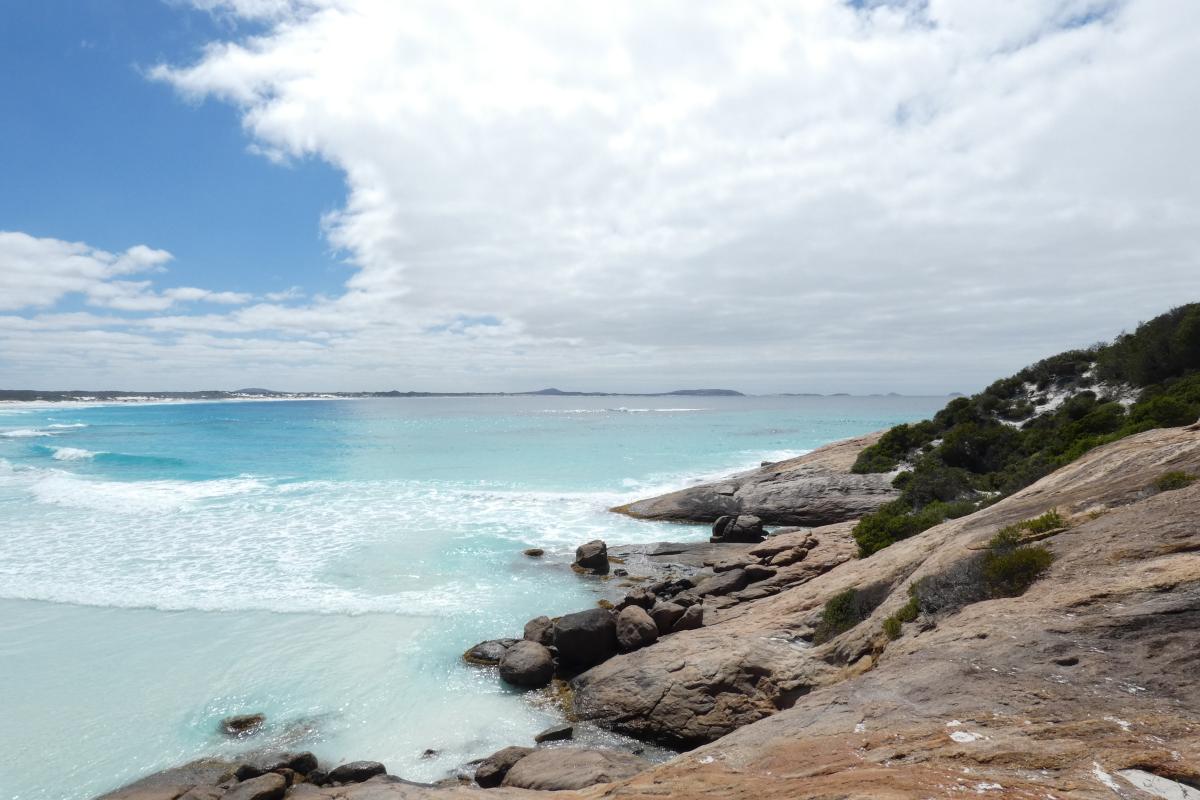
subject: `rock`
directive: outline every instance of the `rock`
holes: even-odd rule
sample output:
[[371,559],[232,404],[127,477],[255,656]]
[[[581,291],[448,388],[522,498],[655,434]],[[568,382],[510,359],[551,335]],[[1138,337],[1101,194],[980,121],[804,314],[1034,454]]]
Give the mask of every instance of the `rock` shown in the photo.
[[777,570],[771,567],[755,564],[751,564],[745,567],[744,573],[748,583],[752,583],[773,577],[777,574]]
[[671,633],[675,624],[685,612],[685,607],[668,601],[660,601],[653,606],[649,613],[661,636]]
[[325,785],[328,781],[328,774],[323,770],[317,769],[312,771],[306,776],[308,781],[313,784],[319,786]]
[[793,547],[775,554],[768,562],[771,566],[778,567],[787,566],[802,561],[808,555],[808,550],[803,547]]
[[612,612],[597,608],[565,615],[556,621],[554,627],[554,644],[563,663],[567,666],[577,669],[585,669],[600,663],[615,654],[618,648],[615,623]]
[[555,668],[552,654],[544,645],[528,640],[521,640],[507,650],[499,663],[499,671],[501,679],[514,686],[536,688],[547,685],[553,677]]
[[615,577],[627,577],[629,574],[627,569],[623,568],[617,568],[612,571],[612,575]]
[[658,637],[658,629],[656,624],[644,608],[637,606],[628,606],[619,613],[616,618],[616,635],[619,646],[626,651],[636,650],[654,643]]
[[239,737],[251,735],[260,731],[266,721],[266,716],[260,713],[230,716],[221,720],[220,725],[222,732],[229,736]]
[[562,723],[543,730],[534,737],[535,742],[540,743],[555,741],[571,740],[574,736],[574,727],[568,723]]
[[650,762],[629,753],[607,749],[556,748],[536,751],[519,760],[508,772],[502,783],[502,786],[544,791],[575,790],[602,783],[609,783],[631,777],[651,766]]
[[750,581],[748,569],[736,569],[721,573],[700,581],[692,591],[699,597],[710,595],[720,596],[743,589]]
[[720,517],[747,514],[758,516],[765,524],[816,526],[858,519],[897,497],[899,492],[891,485],[891,476],[886,474],[853,475],[849,470],[860,452],[877,441],[883,431],[821,447],[808,454],[735,475],[719,482],[698,485],[657,497],[641,500],[611,509],[637,518],[702,523],[711,523]]
[[751,563],[748,556],[724,558],[712,565],[714,573],[719,573],[745,567]]
[[328,772],[327,780],[332,783],[360,783],[366,781],[375,776],[386,774],[386,768],[383,764],[373,761],[356,761],[337,766]]
[[604,541],[598,539],[585,543],[577,548],[575,560],[573,566],[582,571],[598,574],[607,574],[609,570],[609,563],[607,547]]
[[719,543],[758,543],[764,539],[763,522],[761,518],[753,515],[726,515],[717,519],[713,526],[710,542]]
[[540,616],[531,620],[525,624],[522,637],[526,640],[535,642],[548,647],[553,645],[553,631],[554,625],[552,620],[547,616]]
[[675,623],[672,628],[672,632],[676,632],[695,629],[702,627],[703,623],[703,609],[702,605],[697,604],[688,607]]
[[437,757],[441,752],[437,750],[432,748],[428,748],[421,752],[420,758],[423,760],[429,759]]
[[534,748],[513,746],[504,748],[490,755],[481,762],[475,771],[474,780],[481,788],[492,788],[500,785],[511,768],[528,755],[534,752]]
[[629,606],[637,606],[647,610],[655,604],[656,597],[652,592],[645,588],[637,588],[627,594],[623,600],[617,607],[619,610]]
[[280,800],[284,797],[288,785],[287,781],[283,776],[276,773],[268,773],[242,782],[234,786],[223,796],[223,800]]
[[533,558],[538,558],[544,556],[544,550],[541,548],[528,548],[523,551],[523,555]]
[[505,652],[519,640],[510,638],[488,640],[477,644],[465,652],[462,657],[466,663],[477,666],[494,666],[498,665]]

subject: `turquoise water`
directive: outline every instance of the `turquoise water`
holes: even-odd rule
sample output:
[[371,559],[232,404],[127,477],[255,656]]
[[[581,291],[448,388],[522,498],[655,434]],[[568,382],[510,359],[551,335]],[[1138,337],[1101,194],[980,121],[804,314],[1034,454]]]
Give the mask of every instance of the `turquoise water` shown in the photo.
[[[614,504],[932,413],[946,398],[553,398],[526,397],[83,406],[0,407],[0,713],[0,798],[87,798],[153,770],[196,757],[271,743],[314,750],[323,759],[371,758],[409,779],[434,781],[456,765],[508,744],[522,743],[554,720],[552,711],[501,686],[493,673],[464,667],[457,656],[476,640],[514,634],[529,617],[578,609],[595,603],[599,584],[574,575],[566,566],[577,543],[599,536],[613,543],[704,537],[703,528],[632,521],[604,510]],[[220,717],[265,711],[272,722],[261,737],[231,744],[215,732]],[[520,555],[531,545],[548,550],[539,562]]]

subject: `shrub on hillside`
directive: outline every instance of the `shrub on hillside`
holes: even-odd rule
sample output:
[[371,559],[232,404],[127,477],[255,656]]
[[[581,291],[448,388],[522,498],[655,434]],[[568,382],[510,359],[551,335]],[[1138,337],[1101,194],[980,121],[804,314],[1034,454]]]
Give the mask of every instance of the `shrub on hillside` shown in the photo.
[[1170,471],[1160,476],[1155,482],[1155,488],[1162,492],[1176,490],[1185,488],[1193,483],[1198,479],[1196,475],[1182,471]]

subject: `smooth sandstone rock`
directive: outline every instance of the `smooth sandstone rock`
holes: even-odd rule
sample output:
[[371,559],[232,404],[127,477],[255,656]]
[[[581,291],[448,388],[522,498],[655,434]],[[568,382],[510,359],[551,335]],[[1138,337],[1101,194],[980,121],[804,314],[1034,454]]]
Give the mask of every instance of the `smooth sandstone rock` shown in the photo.
[[538,750],[519,760],[508,772],[503,781],[502,786],[544,791],[574,790],[628,778],[648,768],[651,762],[628,753],[605,749],[556,748]]
[[878,440],[881,431],[823,447],[805,455],[735,475],[716,483],[698,485],[657,497],[637,501],[611,510],[638,518],[701,523],[710,523],[725,515],[752,514],[767,524],[815,526],[831,524],[859,518],[898,496],[898,492],[891,484],[891,475],[854,475],[849,469],[860,451]]
[[261,776],[239,783],[223,795],[223,800],[280,800],[284,797],[288,785],[286,780],[283,776],[276,773],[268,773]]
[[553,657],[548,648],[534,641],[523,640],[516,643],[506,651],[499,663],[499,672],[501,679],[512,685],[527,688],[537,688],[547,685],[553,677],[555,669]]
[[677,632],[697,629],[703,626],[703,607],[699,603],[688,607],[675,623],[672,627],[672,632]]
[[661,636],[671,632],[675,624],[685,612],[685,608],[678,604],[667,601],[660,601],[650,609],[649,613]]
[[513,746],[504,748],[492,754],[483,760],[475,771],[474,780],[480,787],[489,788],[499,786],[512,767],[525,757],[534,752],[534,748]]
[[652,644],[658,639],[658,627],[645,609],[639,606],[629,606],[622,610],[616,617],[616,636],[621,649],[627,651],[635,650]]

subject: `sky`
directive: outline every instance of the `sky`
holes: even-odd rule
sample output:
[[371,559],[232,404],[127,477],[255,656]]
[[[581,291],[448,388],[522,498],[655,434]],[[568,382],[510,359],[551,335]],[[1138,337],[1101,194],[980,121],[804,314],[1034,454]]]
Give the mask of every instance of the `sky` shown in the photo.
[[0,388],[518,391],[541,388],[646,391],[699,387],[755,392],[969,392],[1046,355],[1108,339],[1200,293],[1200,4],[1192,0],[816,0],[573,2],[330,0],[8,0],[0,5]]

